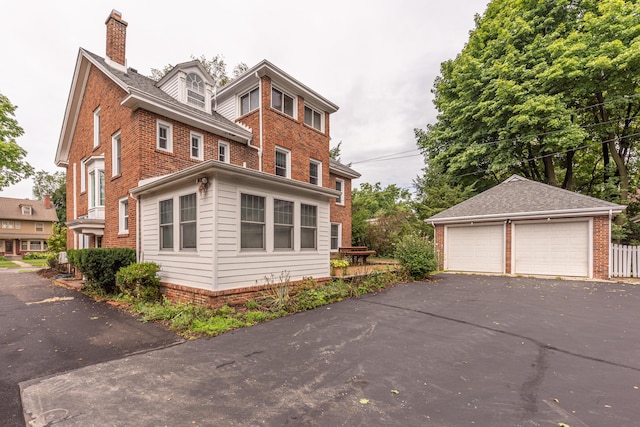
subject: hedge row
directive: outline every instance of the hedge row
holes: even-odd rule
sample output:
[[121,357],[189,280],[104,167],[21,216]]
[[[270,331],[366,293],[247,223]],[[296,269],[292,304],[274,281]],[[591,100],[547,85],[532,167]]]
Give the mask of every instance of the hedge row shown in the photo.
[[116,292],[116,273],[122,268],[136,262],[136,255],[135,250],[128,248],[89,248],[91,249],[67,250],[68,261],[77,268],[86,278],[88,284],[110,294]]

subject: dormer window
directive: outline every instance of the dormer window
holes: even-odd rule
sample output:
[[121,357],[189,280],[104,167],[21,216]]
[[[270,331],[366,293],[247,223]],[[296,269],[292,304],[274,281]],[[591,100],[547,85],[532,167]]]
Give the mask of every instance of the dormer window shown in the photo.
[[25,215],[32,215],[32,207],[30,206],[22,206],[22,214]]
[[187,102],[191,104],[200,108],[205,108],[205,84],[202,78],[197,74],[193,73],[189,73],[186,78],[187,94]]

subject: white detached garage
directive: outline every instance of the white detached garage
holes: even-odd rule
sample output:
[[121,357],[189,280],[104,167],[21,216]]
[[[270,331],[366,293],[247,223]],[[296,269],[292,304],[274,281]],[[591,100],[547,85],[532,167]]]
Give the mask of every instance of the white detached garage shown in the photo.
[[600,278],[609,278],[610,223],[612,217],[623,211],[625,207],[544,184],[514,175],[502,183],[482,193],[427,219],[435,228],[435,244],[440,257],[440,268],[449,271]]

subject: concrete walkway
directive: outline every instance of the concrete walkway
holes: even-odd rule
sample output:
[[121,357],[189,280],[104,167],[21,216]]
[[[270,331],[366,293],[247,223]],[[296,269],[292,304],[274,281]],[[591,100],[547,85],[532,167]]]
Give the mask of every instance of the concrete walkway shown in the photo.
[[434,282],[399,285],[380,294],[350,300],[229,333],[213,339],[202,339],[21,384],[23,403],[29,426],[256,426],[260,425],[351,426],[357,425],[504,426],[636,426],[640,416],[640,287],[625,284],[505,277],[442,275]]

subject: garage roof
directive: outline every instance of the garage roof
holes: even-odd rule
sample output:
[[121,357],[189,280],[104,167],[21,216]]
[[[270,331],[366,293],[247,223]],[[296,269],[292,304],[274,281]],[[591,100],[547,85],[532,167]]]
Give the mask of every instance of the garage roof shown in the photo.
[[524,178],[518,175],[513,175],[500,184],[473,197],[427,219],[428,222],[439,223],[466,221],[486,221],[500,219],[520,218],[527,217],[534,218],[568,216],[589,216],[606,214],[610,213],[615,214],[622,212],[626,207]]

